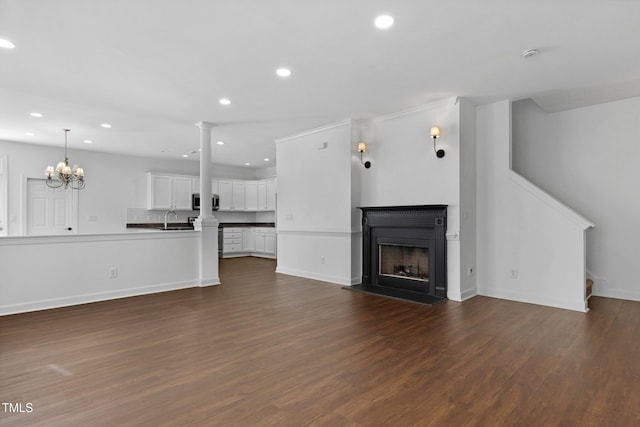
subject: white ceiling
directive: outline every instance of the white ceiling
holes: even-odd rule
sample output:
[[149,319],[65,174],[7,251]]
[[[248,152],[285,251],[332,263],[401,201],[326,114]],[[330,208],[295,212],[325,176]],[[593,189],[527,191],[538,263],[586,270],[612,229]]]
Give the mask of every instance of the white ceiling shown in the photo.
[[[62,128],[68,126],[70,148],[179,159],[199,146],[198,120],[218,123],[213,130],[214,141],[224,140],[225,146],[213,145],[213,162],[256,167],[272,166],[275,153],[274,139],[347,118],[363,118],[395,112],[451,96],[467,97],[478,104],[500,99],[531,97],[549,111],[640,95],[640,56],[638,52],[640,1],[630,0],[439,0],[102,0],[0,0],[0,37],[14,41],[16,49],[0,49],[0,139],[61,146],[64,140]],[[393,15],[396,24],[384,32],[373,27],[373,18],[384,12]],[[294,73],[287,80],[275,76],[275,68],[285,65]],[[527,59],[520,55],[527,48],[538,48],[541,54]],[[233,101],[226,108],[217,102],[224,96]],[[30,117],[31,111],[44,114],[43,118]],[[98,126],[106,122],[114,126],[109,130]]]

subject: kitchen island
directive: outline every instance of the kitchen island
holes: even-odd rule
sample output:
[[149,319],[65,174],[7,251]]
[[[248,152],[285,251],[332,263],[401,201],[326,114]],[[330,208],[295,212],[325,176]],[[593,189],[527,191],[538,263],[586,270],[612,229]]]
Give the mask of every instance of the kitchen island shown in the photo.
[[[217,275],[217,258],[207,259],[203,262],[216,263],[215,276],[203,283],[200,271],[202,247],[202,232],[191,230],[158,230],[138,228],[111,234],[0,237],[0,315],[4,315],[92,302],[219,283]],[[215,237],[204,244],[217,248],[217,241]]]

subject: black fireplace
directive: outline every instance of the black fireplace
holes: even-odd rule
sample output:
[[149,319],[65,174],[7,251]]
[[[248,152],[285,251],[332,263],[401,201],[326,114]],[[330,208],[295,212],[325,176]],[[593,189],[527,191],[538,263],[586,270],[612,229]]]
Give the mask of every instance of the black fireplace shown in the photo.
[[410,292],[442,299],[446,298],[447,292],[446,263],[446,205],[423,205],[419,206],[361,207],[362,212],[363,238],[363,251],[362,286],[369,288],[374,287],[381,290],[397,290],[401,292]]

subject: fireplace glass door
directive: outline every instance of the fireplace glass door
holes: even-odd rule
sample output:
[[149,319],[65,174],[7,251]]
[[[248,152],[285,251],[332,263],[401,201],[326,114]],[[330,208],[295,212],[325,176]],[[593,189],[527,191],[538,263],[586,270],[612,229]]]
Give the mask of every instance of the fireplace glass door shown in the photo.
[[[378,263],[379,270],[378,275],[379,278],[388,278],[395,282],[398,280],[404,280],[418,282],[423,282],[423,285],[428,285],[429,279],[429,249],[426,247],[406,246],[389,244],[379,244]],[[419,283],[407,286],[411,288],[415,286],[421,287]]]

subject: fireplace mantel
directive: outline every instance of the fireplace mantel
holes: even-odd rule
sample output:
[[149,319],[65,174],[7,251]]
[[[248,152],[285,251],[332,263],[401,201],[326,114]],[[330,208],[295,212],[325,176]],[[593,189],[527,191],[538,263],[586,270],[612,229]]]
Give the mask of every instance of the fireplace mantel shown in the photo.
[[[447,205],[414,205],[412,206],[386,206],[358,207],[362,212],[363,237],[362,280],[362,285],[397,288],[428,295],[439,298],[446,298],[447,293],[446,262],[446,227]],[[395,277],[389,278],[379,274],[378,260],[380,255],[379,246],[388,244],[401,245],[412,247],[428,248],[429,254],[429,268],[430,276],[428,281],[422,283]]]

